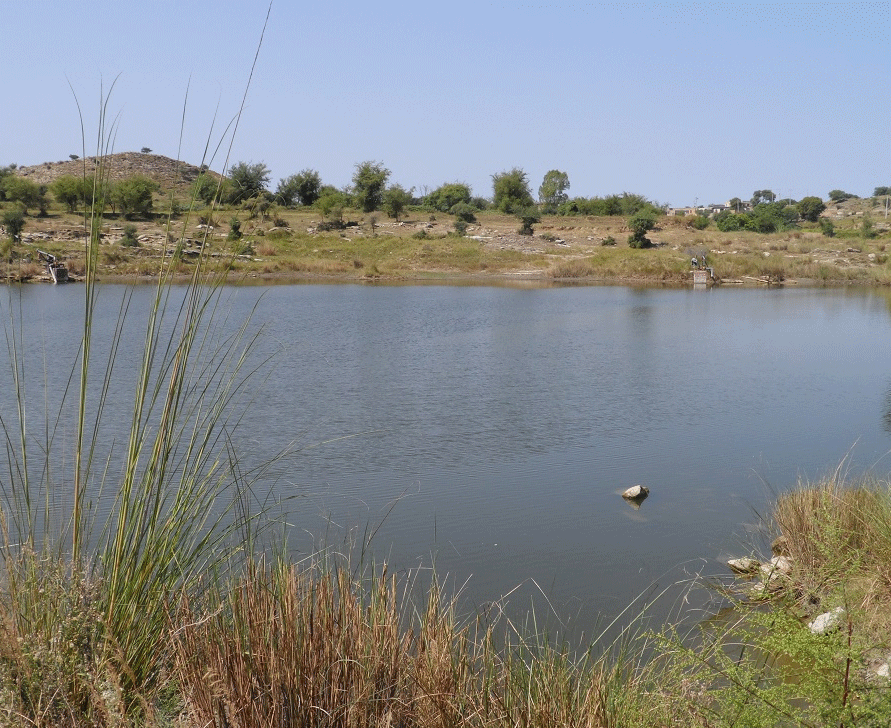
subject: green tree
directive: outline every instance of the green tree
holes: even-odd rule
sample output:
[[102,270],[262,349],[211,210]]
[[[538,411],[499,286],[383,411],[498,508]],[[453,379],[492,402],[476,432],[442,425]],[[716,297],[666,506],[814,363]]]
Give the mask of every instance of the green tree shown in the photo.
[[447,212],[457,204],[461,203],[470,204],[471,200],[471,189],[467,184],[460,182],[445,183],[427,195],[424,199],[424,204],[432,210],[443,212]]
[[192,187],[192,192],[195,197],[200,200],[206,205],[211,205],[217,199],[218,193],[221,192],[220,187],[220,179],[214,177],[210,174],[206,172],[201,172],[195,180]]
[[544,207],[545,211],[550,214],[554,213],[559,205],[567,201],[568,197],[566,190],[570,188],[570,183],[567,173],[557,170],[550,170],[544,176],[538,191],[539,201]]
[[260,196],[266,192],[271,173],[264,163],[260,162],[256,163],[238,162],[229,169],[228,178],[231,185],[225,200],[231,204],[238,204],[244,201]]
[[735,213],[725,210],[716,215],[715,220],[716,227],[722,232],[729,232],[746,229],[748,221],[748,217],[747,213]]
[[5,229],[10,242],[14,244],[20,240],[21,233],[25,225],[25,214],[22,208],[18,204],[14,208],[4,211],[2,218],[2,224]]
[[401,185],[397,184],[386,189],[383,195],[383,211],[390,217],[394,217],[398,223],[401,214],[407,206],[411,203],[413,190],[405,190]]
[[807,196],[797,203],[796,208],[802,219],[811,222],[816,222],[819,218],[821,214],[825,211],[826,207],[821,198],[814,196]]
[[761,203],[773,203],[776,199],[776,194],[769,190],[756,190],[753,194],[751,200],[751,204],[755,206]]
[[538,208],[534,205],[530,205],[517,211],[516,215],[520,218],[521,226],[517,232],[521,235],[527,235],[531,236],[534,232],[533,225],[541,221],[541,215]]
[[335,228],[343,227],[343,213],[348,201],[345,195],[331,186],[323,191],[315,205],[326,219],[325,226]]
[[838,189],[834,189],[836,190],[832,190],[827,194],[830,200],[835,203],[839,203],[849,199],[859,199],[856,195],[851,194]]
[[504,213],[513,214],[525,209],[535,204],[530,190],[526,173],[520,168],[515,167],[511,170],[492,175],[493,185],[493,203],[496,208]]
[[64,175],[55,179],[50,185],[50,189],[56,201],[66,206],[69,212],[75,212],[78,205],[86,205],[87,192],[92,190],[88,182],[82,178],[71,175]]
[[9,201],[18,202],[22,207],[26,215],[30,208],[38,207],[43,215],[46,211],[46,187],[38,184],[29,179],[14,174],[5,176],[2,181],[5,199]]
[[631,231],[631,235],[629,238],[629,246],[633,248],[644,248],[651,246],[651,241],[646,237],[646,233],[656,227],[657,213],[655,209],[651,208],[645,208],[639,210],[630,217],[628,223],[628,227]]
[[111,198],[115,207],[125,218],[130,219],[136,215],[146,216],[151,213],[153,204],[153,194],[159,191],[159,185],[151,179],[143,175],[134,175],[114,184],[110,192]]
[[381,207],[383,200],[383,195],[390,172],[382,163],[373,161],[366,161],[356,165],[353,177],[353,187],[352,192],[355,203],[365,213],[371,212]]
[[738,197],[734,197],[729,200],[728,205],[732,211],[738,213],[742,210],[743,204],[742,200]]
[[275,196],[277,201],[281,204],[290,207],[298,203],[304,206],[309,206],[315,203],[321,193],[322,185],[319,173],[311,169],[305,169],[300,172],[290,176],[280,181]]
[[[785,214],[785,207],[779,203],[768,203],[764,202],[754,206],[750,213],[748,213],[746,223],[747,229],[761,233],[769,233],[781,231],[791,222]],[[798,212],[795,208],[791,208],[797,218]]]
[[880,186],[875,188],[873,193],[873,197],[878,197],[887,196],[891,195],[891,186]]

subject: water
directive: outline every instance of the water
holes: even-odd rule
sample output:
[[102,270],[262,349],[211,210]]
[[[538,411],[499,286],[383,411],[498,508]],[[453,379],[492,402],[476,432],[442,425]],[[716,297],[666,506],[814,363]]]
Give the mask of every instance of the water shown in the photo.
[[[891,296],[884,290],[717,289],[705,291],[615,287],[530,288],[455,286],[291,285],[224,289],[220,310],[234,329],[255,307],[253,324],[265,326],[250,361],[273,357],[266,379],[255,379],[256,397],[235,438],[246,465],[262,461],[291,444],[295,448],[262,485],[272,501],[279,501],[290,547],[297,556],[353,536],[358,541],[374,532],[369,553],[398,570],[433,564],[478,605],[512,592],[511,604],[524,609],[534,594],[546,594],[556,612],[590,630],[600,614],[610,619],[652,584],[666,585],[690,570],[719,571],[719,560],[764,543],[753,528],[775,492],[790,488],[799,478],[815,479],[837,466],[852,447],[851,470],[887,476],[891,468]],[[45,375],[55,389],[75,357],[81,321],[81,286],[19,288],[33,376],[28,392],[40,391],[44,375],[42,343],[56,342]],[[153,288],[135,288],[108,423],[109,442],[126,431],[134,363],[143,349],[142,323]],[[96,326],[99,350],[113,326],[125,288],[106,285]],[[652,489],[639,511],[617,494],[637,482]],[[1,395],[3,419],[10,419],[8,395]]]

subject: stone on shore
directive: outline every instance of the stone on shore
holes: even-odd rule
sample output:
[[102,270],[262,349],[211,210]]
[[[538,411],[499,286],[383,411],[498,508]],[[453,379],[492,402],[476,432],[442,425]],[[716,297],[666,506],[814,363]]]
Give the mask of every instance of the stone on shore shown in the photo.
[[760,569],[761,565],[759,561],[750,557],[729,559],[727,562],[728,567],[734,572],[740,574],[751,574],[755,573]]
[[839,628],[841,620],[845,613],[845,610],[839,606],[829,612],[819,615],[812,621],[808,625],[809,630],[816,635],[821,635],[835,630]]

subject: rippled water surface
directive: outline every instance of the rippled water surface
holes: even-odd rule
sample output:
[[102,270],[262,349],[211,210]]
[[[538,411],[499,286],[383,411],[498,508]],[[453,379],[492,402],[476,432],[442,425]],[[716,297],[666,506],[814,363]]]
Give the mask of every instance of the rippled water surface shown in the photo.
[[[684,568],[715,567],[714,560],[748,549],[752,526],[772,495],[802,478],[815,478],[839,464],[853,445],[852,469],[887,476],[891,464],[891,299],[886,291],[719,288],[706,291],[613,287],[531,288],[452,286],[291,285],[224,289],[220,309],[233,329],[253,310],[253,325],[264,327],[251,361],[273,356],[235,440],[246,464],[258,462],[294,442],[296,448],[261,486],[273,500],[286,500],[289,546],[305,554],[324,539],[336,544],[348,533],[375,532],[369,552],[399,569],[430,563],[465,587],[470,601],[486,602],[523,584],[513,599],[522,601],[534,582],[560,611],[590,625],[597,614],[612,616],[653,582],[668,583]],[[16,288],[13,303],[22,307],[29,374],[29,403],[41,402],[44,370],[51,389],[61,388],[75,355],[82,323],[81,286]],[[143,347],[143,321],[153,288],[133,291],[118,382],[113,389],[109,441],[127,428],[133,366]],[[106,285],[96,326],[101,341],[111,333],[125,288]],[[649,486],[652,495],[636,511],[617,494],[636,482]],[[12,401],[4,384],[3,418],[9,420]]]

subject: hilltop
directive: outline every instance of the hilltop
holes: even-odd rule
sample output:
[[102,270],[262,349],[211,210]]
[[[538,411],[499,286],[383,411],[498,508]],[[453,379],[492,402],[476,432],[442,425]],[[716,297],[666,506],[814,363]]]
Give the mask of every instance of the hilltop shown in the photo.
[[[164,191],[174,190],[179,191],[190,186],[202,171],[200,167],[161,155],[137,152],[124,152],[107,155],[104,160],[110,181],[118,181],[138,174],[154,179]],[[39,184],[49,184],[59,177],[68,175],[80,177],[86,172],[89,176],[98,161],[98,157],[87,157],[82,159],[42,163],[37,165],[16,168],[16,173]],[[214,172],[210,171],[215,176],[219,176]]]

